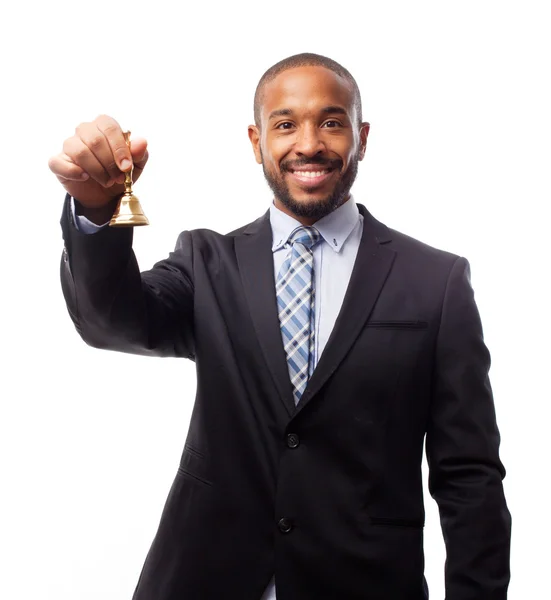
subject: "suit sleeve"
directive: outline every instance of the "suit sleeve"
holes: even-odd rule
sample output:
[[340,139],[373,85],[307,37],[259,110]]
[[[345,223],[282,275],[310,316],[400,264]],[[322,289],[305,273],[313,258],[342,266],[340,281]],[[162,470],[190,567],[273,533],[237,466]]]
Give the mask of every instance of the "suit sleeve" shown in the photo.
[[489,377],[490,356],[484,342],[481,322],[470,281],[470,268],[467,260],[460,257],[455,262],[450,272],[444,297],[437,341],[430,415],[426,440],[426,450],[429,469],[429,491],[438,504],[447,556],[445,574],[447,600],[506,600],[509,576],[511,517],[505,501],[502,482],[506,472],[499,458],[500,439]]
[[133,228],[103,228],[90,236],[77,230],[72,219],[68,195],[62,213],[61,223],[65,245],[61,262],[61,284],[69,313],[78,332],[85,342],[94,347],[145,355],[194,358],[193,317],[194,288],[193,283],[193,245],[191,232],[180,233],[175,249],[166,260],[156,263],[151,270],[140,273],[132,247]]

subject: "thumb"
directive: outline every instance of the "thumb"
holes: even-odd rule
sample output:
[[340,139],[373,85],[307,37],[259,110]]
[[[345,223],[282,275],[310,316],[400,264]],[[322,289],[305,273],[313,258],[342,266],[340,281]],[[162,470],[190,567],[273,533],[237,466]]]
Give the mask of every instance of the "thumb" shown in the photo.
[[144,138],[137,138],[130,141],[130,148],[135,169],[143,170],[147,161],[149,156],[147,148],[147,140]]

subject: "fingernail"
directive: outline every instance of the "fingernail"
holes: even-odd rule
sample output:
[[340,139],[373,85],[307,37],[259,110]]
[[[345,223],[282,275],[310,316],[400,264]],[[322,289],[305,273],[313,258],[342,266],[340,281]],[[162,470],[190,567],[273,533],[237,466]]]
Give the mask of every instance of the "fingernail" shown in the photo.
[[121,162],[121,167],[120,165],[121,170],[126,171],[132,166],[132,163],[127,159],[123,159]]

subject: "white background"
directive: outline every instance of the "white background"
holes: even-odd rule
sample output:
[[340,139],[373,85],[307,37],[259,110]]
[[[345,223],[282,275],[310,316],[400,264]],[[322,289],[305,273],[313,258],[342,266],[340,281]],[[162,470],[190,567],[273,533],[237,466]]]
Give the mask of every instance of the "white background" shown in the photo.
[[[430,1],[225,3],[96,2],[18,2],[4,8],[1,25],[1,180],[2,336],[0,442],[0,597],[7,600],[117,600],[131,597],[180,457],[195,392],[194,364],[181,360],[143,358],[90,349],[80,340],[67,314],[57,275],[62,244],[59,220],[64,192],[46,164],[78,124],[105,112],[149,142],[151,159],[135,190],[152,224],[135,233],[135,249],[143,270],[168,254],[181,230],[203,227],[225,232],[253,220],[267,209],[271,196],[249,146],[246,129],[252,118],[252,96],[258,79],[271,64],[296,52],[310,51],[328,55],[345,65],[358,80],[371,133],[354,194],[381,221],[435,246],[466,256],[472,266],[472,281],[493,360],[491,374],[502,441],[501,456],[508,472],[504,485],[513,520],[511,599],[549,598],[549,400],[549,267],[548,213],[551,161],[550,24],[546,2]],[[445,556],[436,506],[427,493],[426,574],[433,598],[444,598],[443,565]]]

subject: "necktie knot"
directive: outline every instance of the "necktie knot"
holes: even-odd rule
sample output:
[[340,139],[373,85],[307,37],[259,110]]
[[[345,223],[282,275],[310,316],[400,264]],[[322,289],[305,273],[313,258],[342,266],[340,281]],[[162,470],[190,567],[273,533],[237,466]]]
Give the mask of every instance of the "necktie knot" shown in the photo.
[[294,230],[290,235],[287,241],[286,246],[292,246],[297,243],[301,244],[307,248],[311,248],[319,241],[320,237],[320,233],[316,228],[308,226],[300,226]]

